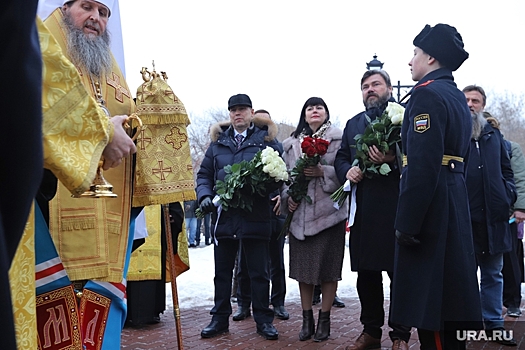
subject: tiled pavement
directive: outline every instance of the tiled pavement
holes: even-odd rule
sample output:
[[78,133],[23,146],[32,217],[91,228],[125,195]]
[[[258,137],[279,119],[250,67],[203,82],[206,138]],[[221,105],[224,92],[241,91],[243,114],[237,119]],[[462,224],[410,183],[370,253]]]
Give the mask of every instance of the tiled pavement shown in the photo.
[[[274,324],[279,332],[279,339],[275,341],[266,340],[256,333],[255,324],[252,317],[236,322],[230,320],[229,333],[210,339],[201,339],[200,332],[211,320],[208,307],[180,310],[180,319],[182,330],[182,349],[254,349],[345,349],[360,333],[362,328],[359,319],[360,307],[358,298],[344,299],[346,308],[332,308],[331,317],[331,335],[327,341],[317,343],[312,340],[302,342],[297,338],[302,324],[302,311],[299,301],[291,301],[285,305],[290,314],[290,319],[286,321],[275,319]],[[179,349],[174,319],[173,310],[169,309],[161,317],[160,323],[137,328],[124,328],[122,335],[122,349],[144,350],[163,349]],[[518,347],[506,347],[490,342],[469,342],[467,349],[505,350],[516,349],[525,349],[525,315],[518,319],[506,318],[506,326],[514,331],[514,336],[518,342]],[[388,327],[384,327],[382,343],[382,349],[390,349],[392,344],[388,336]],[[409,344],[411,349],[419,349],[419,344],[417,338],[417,332],[413,331]],[[314,312],[316,318],[320,306],[313,306]],[[388,310],[388,301],[384,307]]]

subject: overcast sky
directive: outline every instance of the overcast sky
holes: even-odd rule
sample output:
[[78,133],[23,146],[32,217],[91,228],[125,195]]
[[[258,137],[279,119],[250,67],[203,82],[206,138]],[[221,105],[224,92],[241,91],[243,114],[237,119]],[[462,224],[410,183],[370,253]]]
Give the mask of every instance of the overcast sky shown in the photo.
[[247,0],[199,1],[147,0],[120,0],[127,80],[131,90],[135,91],[142,82],[139,72],[143,65],[151,69],[154,59],[157,72],[167,71],[169,85],[195,118],[212,108],[226,108],[228,98],[233,94],[246,93],[251,97],[255,109],[266,108],[277,121],[297,124],[302,104],[311,96],[324,97],[332,116],[342,122],[363,110],[359,82],[368,62],[376,52],[395,85],[399,79],[402,85],[413,84],[408,64],[413,54],[412,40],[426,24],[446,23],[455,26],[462,35],[470,57],[455,74],[459,88],[474,83],[496,93],[507,90],[519,94],[525,94],[522,41],[525,34],[525,0],[504,0],[485,2],[443,0],[423,2],[419,1],[282,0],[252,1]]

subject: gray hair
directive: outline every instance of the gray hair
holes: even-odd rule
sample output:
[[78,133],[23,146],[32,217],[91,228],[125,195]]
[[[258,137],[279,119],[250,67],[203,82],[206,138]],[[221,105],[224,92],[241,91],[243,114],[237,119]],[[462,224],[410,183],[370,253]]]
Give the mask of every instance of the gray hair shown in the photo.
[[482,112],[477,113],[475,112],[471,112],[472,120],[472,134],[471,138],[476,140],[479,139],[479,138],[484,127],[487,123],[487,121],[484,116]]
[[110,45],[110,33],[106,30],[100,35],[93,38],[86,36],[82,29],[75,26],[68,12],[64,12],[63,22],[68,31],[67,40],[67,46],[69,57],[74,64],[84,68],[94,77],[100,79],[109,74],[112,69],[112,61]]

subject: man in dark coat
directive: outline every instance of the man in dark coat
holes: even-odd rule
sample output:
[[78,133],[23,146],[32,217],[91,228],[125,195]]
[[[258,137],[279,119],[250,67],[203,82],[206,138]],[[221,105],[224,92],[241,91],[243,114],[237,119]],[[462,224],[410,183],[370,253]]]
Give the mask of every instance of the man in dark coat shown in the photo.
[[[269,146],[283,153],[275,137],[278,129],[271,120],[264,118],[253,118],[254,113],[250,98],[243,93],[231,97],[228,102],[230,122],[215,124],[210,130],[212,142],[207,150],[197,175],[197,196],[203,213],[212,212],[213,237],[217,242],[214,247],[215,276],[214,281],[215,290],[214,305],[211,311],[212,321],[201,333],[202,338],[209,338],[227,332],[229,327],[229,317],[233,311],[230,302],[233,269],[240,242],[250,278],[253,313],[257,326],[257,332],[267,339],[273,340],[278,338],[278,333],[273,324],[274,312],[269,307],[269,274],[268,270],[269,254],[269,242],[272,230],[271,223],[272,206],[268,197],[254,200],[252,211],[246,211],[239,208],[230,208],[226,211],[222,210],[218,216],[212,200],[216,194],[215,187],[217,180],[223,181],[225,177],[224,167],[244,160],[250,161],[258,151]],[[268,195],[278,188],[268,188]]]
[[[393,102],[391,81],[387,73],[381,70],[368,70],[361,79],[361,89],[366,110],[349,119],[344,130],[343,139],[334,164],[341,184],[350,179],[353,186],[357,186],[356,193],[356,209],[354,222],[350,229],[350,254],[352,271],[357,271],[357,290],[361,305],[361,313],[360,320],[363,325],[363,331],[352,346],[346,349],[358,350],[380,345],[384,318],[384,301],[382,277],[382,271],[387,271],[391,280],[394,262],[395,236],[394,224],[399,188],[399,169],[395,152],[395,146],[385,155],[373,145],[368,156],[376,164],[388,164],[392,170],[386,175],[376,175],[371,178],[365,177],[358,165],[353,165],[356,151],[354,137],[358,134],[363,134],[369,122],[367,118],[373,120],[381,116],[389,102]],[[410,336],[410,328],[393,323],[389,321],[389,325],[392,329],[389,335],[393,343],[407,349]]]
[[[269,198],[274,204],[272,210],[272,232],[269,244],[269,266],[271,285],[271,296],[270,301],[273,306],[275,317],[284,320],[289,319],[289,314],[284,305],[286,292],[286,277],[283,251],[285,242],[285,235],[281,234],[285,219],[285,215],[280,210],[280,196],[279,191],[274,191]],[[251,286],[245,257],[240,253],[237,274],[238,287],[236,292],[238,307],[232,318],[235,321],[243,320],[250,315],[251,295]],[[269,112],[263,109],[254,112],[254,117],[266,118],[271,119]],[[281,149],[283,145],[279,143]]]
[[[483,107],[486,99],[484,91],[481,87],[470,85],[463,89],[471,112],[473,125],[469,159],[466,182],[469,200],[476,260],[481,272],[480,294],[483,320],[487,331],[504,330],[502,313],[503,279],[502,271],[503,267],[503,254],[512,250],[512,240],[509,222],[510,210],[517,197],[510,160],[504,140],[499,130],[486,121],[483,115]],[[516,346],[516,342],[511,336],[495,340],[504,345]]]
[[[421,349],[462,349],[466,344],[456,339],[456,328],[463,326],[473,329],[480,326],[481,312],[474,251],[465,178],[465,162],[468,155],[472,124],[469,110],[463,93],[457,89],[452,73],[468,58],[460,35],[455,28],[445,24],[438,24],[434,27],[427,25],[414,40],[414,55],[410,63],[413,80],[418,82],[412,91],[405,113],[401,132],[405,166],[402,173],[395,227],[397,241],[390,315],[391,321],[418,328]],[[465,325],[452,324],[456,321],[473,321]]]

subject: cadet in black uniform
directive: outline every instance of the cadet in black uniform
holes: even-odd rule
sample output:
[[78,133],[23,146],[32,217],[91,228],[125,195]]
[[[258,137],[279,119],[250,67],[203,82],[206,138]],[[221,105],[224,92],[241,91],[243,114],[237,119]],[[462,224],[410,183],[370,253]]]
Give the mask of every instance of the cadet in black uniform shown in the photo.
[[438,24],[433,27],[427,25],[414,40],[414,55],[410,63],[413,81],[419,81],[413,89],[406,109],[402,126],[403,167],[395,226],[397,240],[390,321],[408,326],[417,327],[422,349],[465,349],[465,343],[456,339],[456,332],[444,332],[459,326],[450,322],[473,321],[461,326],[472,330],[481,325],[481,312],[467,191],[465,183],[465,165],[472,129],[470,112],[464,94],[456,87],[452,73],[468,58],[461,36],[454,27],[444,24]]

